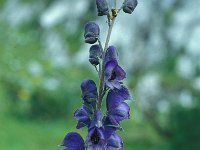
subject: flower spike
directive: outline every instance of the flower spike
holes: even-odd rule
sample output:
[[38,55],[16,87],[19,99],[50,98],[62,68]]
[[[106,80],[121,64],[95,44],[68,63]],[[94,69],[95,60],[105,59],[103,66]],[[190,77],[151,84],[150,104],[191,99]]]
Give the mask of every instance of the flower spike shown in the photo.
[[[122,81],[126,78],[126,73],[120,65],[119,66],[118,54],[117,50],[115,46],[109,46],[110,37],[114,23],[121,9],[126,13],[131,14],[134,10],[137,5],[137,0],[124,0],[123,4],[121,8],[117,8],[116,3],[110,11],[107,0],[96,0],[96,4],[98,13],[98,16],[102,16],[106,15],[108,20],[108,31],[104,48],[100,39],[100,30],[99,25],[92,21],[87,22],[84,28],[85,30],[84,35],[85,43],[93,44],[89,50],[89,61],[95,68],[98,73],[99,81],[98,91],[96,84],[93,80],[88,79],[81,81],[81,96],[83,100],[83,104],[74,112],[74,116],[77,120],[76,128],[78,129],[86,127],[88,132],[85,141],[83,139],[79,134],[75,132],[71,132],[66,135],[63,141],[60,146],[61,146],[66,150],[119,150],[123,149],[123,141],[121,137],[115,132],[122,131],[121,122],[126,119],[130,119],[130,108],[126,101],[126,100],[130,99],[130,94],[128,89],[124,86]],[[106,95],[106,110],[105,115],[103,115],[102,108],[102,102],[105,95]],[[94,43],[99,42],[96,44]]]

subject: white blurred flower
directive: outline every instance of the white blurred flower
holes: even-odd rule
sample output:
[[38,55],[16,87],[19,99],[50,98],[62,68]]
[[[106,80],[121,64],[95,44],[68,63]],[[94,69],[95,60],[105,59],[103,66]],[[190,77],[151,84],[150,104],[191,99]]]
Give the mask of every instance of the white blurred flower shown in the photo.
[[52,91],[57,89],[59,87],[60,83],[57,79],[53,78],[49,78],[45,80],[44,81],[43,85],[45,89],[50,90]]
[[158,100],[158,96],[159,96],[161,91],[160,86],[160,79],[159,75],[155,74],[148,74],[144,76],[143,76],[138,83],[137,88],[137,94],[138,96],[137,101],[140,107],[141,106],[142,108],[151,107],[156,107],[155,104]]
[[157,107],[159,111],[159,112],[164,113],[168,111],[170,107],[170,105],[168,101],[166,100],[160,100],[159,102],[158,100]]
[[[76,19],[87,10],[88,2],[86,1],[78,0],[74,1],[64,0],[59,0],[61,1],[56,1],[41,15],[40,20],[40,24],[44,27],[49,28],[47,27],[51,27],[59,23],[66,18],[70,18],[75,19],[76,17]],[[75,24],[74,23],[71,27],[73,28],[74,25],[77,25]]]
[[28,66],[28,70],[31,74],[36,75],[42,74],[43,69],[41,64],[39,62],[33,61],[31,62],[30,62]]
[[193,103],[191,92],[187,90],[185,90],[181,92],[179,97],[179,101],[182,106],[185,107],[191,107]]
[[178,75],[184,78],[192,78],[194,76],[195,72],[195,67],[193,63],[191,58],[190,57],[185,55],[186,56],[182,56],[178,58],[176,66],[176,71]]
[[193,86],[196,90],[200,90],[200,76],[196,78],[195,78],[193,82]]

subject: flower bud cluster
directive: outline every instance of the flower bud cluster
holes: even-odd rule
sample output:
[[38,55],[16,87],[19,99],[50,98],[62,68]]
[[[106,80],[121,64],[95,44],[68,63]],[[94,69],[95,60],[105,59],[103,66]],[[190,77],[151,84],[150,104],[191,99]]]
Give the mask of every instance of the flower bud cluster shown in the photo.
[[[92,80],[88,79],[82,81],[81,86],[83,105],[74,112],[74,116],[78,121],[76,128],[78,129],[86,127],[88,132],[85,142],[79,134],[75,132],[71,132],[66,135],[61,145],[66,150],[82,150],[86,149],[91,150],[119,150],[123,148],[123,142],[120,136],[116,132],[117,130],[121,130],[121,122],[126,119],[130,119],[130,108],[126,101],[130,99],[130,95],[128,89],[124,86],[122,81],[126,78],[126,74],[122,67],[121,67],[119,63],[118,54],[117,50],[115,46],[106,46],[109,44],[105,42],[105,47],[103,50],[100,38],[100,30],[99,25],[92,21],[90,21],[85,24],[85,34],[84,32],[85,43],[92,44],[89,50],[89,62],[94,66],[95,66],[98,72],[100,85],[97,89],[96,83]],[[117,15],[117,13],[109,15],[110,10],[108,4],[106,0],[96,0],[98,15],[99,16],[107,15],[108,19],[108,22],[112,21]],[[131,14],[134,10],[137,5],[137,0],[125,0],[120,9],[115,8],[115,12],[119,12],[122,8],[125,13]],[[101,105],[103,98],[106,94],[106,111],[105,115],[102,115]],[[109,23],[109,29],[112,29],[112,27]],[[96,67],[99,66],[99,69]],[[113,12],[112,8],[111,12]],[[98,40],[98,44],[96,43]]]

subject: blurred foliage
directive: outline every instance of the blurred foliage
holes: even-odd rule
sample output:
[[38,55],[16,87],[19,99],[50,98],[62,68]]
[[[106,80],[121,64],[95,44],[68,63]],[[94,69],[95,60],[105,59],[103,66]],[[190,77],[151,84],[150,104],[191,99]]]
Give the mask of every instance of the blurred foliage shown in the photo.
[[[23,118],[43,118],[48,119],[53,118],[64,117],[69,114],[71,116],[75,108],[80,105],[81,101],[80,95],[76,94],[81,92],[78,84],[85,78],[90,77],[92,78],[92,74],[88,67],[81,65],[77,66],[75,63],[72,67],[68,66],[58,66],[48,57],[52,55],[45,51],[44,37],[49,32],[42,28],[38,22],[39,16],[36,15],[29,23],[25,23],[18,27],[12,27],[6,22],[1,22],[0,35],[0,69],[1,67],[0,76],[1,87],[4,89],[1,99],[8,101],[7,112]],[[69,53],[69,58],[80,49],[82,38],[82,30],[77,30],[70,34],[69,29],[65,30],[64,24],[62,22],[50,30],[54,32],[65,39],[63,44],[68,45]],[[46,7],[55,1],[44,1]],[[77,22],[78,26],[83,26],[82,18]],[[77,101],[77,104],[72,102]],[[30,5],[30,2],[26,3]],[[90,12],[86,13],[90,15]]]
[[199,118],[200,114],[200,110],[199,106],[192,108],[190,108],[186,109],[180,106],[175,106],[177,107],[173,107],[170,115],[169,122],[169,128],[172,135],[171,138],[168,139],[169,145],[170,143],[170,148],[175,150],[176,149],[186,150],[190,149],[195,150],[199,150],[200,148],[199,140],[200,138],[200,123]]

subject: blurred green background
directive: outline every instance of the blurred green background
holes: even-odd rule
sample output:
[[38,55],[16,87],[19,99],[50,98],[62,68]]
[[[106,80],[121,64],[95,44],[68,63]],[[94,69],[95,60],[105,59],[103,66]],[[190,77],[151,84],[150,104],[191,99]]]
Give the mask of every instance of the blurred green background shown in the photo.
[[[97,17],[95,1],[91,0],[78,0],[74,1],[66,0],[0,0],[0,140],[0,149],[5,150],[49,150],[62,149],[57,146],[62,140],[65,134],[70,131],[77,131],[85,138],[87,129],[79,130],[75,129],[76,121],[73,117],[73,113],[82,103],[81,97],[80,84],[83,79],[90,78],[98,82],[95,70],[88,62],[88,53],[89,46],[83,42],[83,28],[85,21],[94,20],[98,22],[101,28],[101,38],[104,42],[107,29],[105,17]],[[127,78],[125,83],[129,88],[133,96],[133,100],[130,104],[132,111],[130,120],[123,122],[124,132],[118,132],[123,137],[125,150],[155,150],[159,149],[168,150],[200,150],[200,49],[199,45],[200,37],[200,0],[169,0],[163,1],[157,0],[145,1],[139,0],[139,4],[132,16],[120,12],[115,24],[110,43],[118,47],[121,65],[127,71]],[[112,6],[112,0],[108,3]]]

